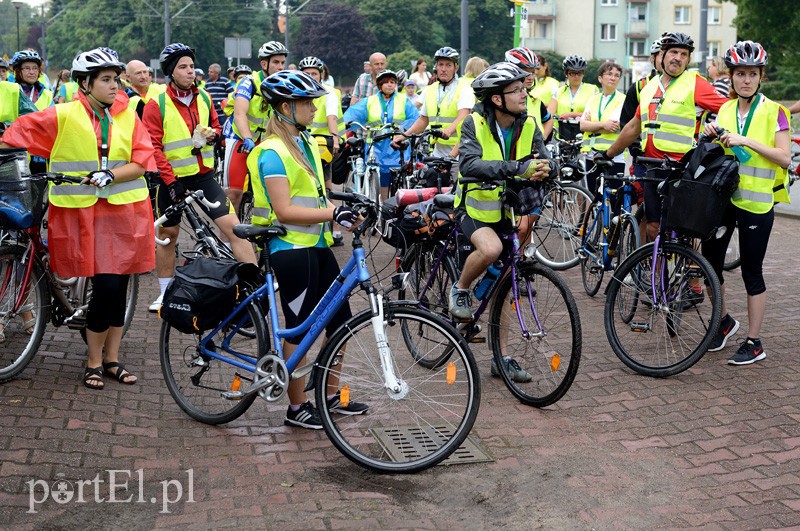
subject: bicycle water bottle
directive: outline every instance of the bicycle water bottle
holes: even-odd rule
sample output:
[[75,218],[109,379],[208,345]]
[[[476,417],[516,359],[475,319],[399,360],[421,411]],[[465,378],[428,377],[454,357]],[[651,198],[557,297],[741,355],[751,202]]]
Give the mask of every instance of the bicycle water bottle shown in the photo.
[[365,172],[365,164],[363,159],[359,157],[359,158],[356,159],[355,164],[355,171],[358,176],[363,176]]
[[483,300],[491,290],[494,284],[497,280],[501,272],[501,263],[494,263],[489,266],[484,276],[476,286],[474,290],[475,297],[479,300]]
[[745,163],[749,161],[751,157],[751,155],[744,147],[740,146],[731,146],[731,150],[735,156],[737,160],[741,163]]

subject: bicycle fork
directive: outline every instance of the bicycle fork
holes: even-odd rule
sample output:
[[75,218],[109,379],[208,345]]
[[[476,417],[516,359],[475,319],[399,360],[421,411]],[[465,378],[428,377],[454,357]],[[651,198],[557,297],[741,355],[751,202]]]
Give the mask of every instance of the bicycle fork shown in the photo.
[[384,381],[384,386],[389,392],[391,398],[399,399],[405,397],[408,392],[408,385],[402,380],[398,379],[394,371],[394,366],[391,352],[386,338],[385,329],[383,299],[382,295],[373,291],[369,294],[370,306],[372,315],[371,320],[376,343],[378,349]]

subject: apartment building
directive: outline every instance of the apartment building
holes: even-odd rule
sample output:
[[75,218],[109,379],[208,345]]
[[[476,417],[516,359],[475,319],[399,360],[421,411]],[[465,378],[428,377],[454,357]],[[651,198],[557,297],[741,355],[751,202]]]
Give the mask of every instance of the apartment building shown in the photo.
[[[700,0],[529,0],[524,4],[526,19],[522,26],[522,44],[534,50],[553,51],[561,55],[579,54],[587,58],[612,59],[621,64],[636,79],[642,69],[647,69],[650,43],[666,31],[681,31],[699,39]],[[737,13],[735,4],[709,0],[707,38],[709,56],[718,55],[729,45],[736,41],[736,30],[732,22]],[[698,44],[694,59],[699,61],[699,42]]]

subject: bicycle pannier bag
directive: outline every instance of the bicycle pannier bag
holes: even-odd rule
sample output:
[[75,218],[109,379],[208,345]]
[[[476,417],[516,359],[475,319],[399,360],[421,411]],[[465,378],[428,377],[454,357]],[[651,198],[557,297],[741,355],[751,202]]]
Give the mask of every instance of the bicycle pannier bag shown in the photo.
[[159,316],[182,333],[200,333],[214,328],[226,317],[230,314],[237,302],[244,297],[245,284],[257,284],[259,277],[258,267],[253,264],[240,263],[232,259],[199,257],[176,269],[175,276],[166,290]]
[[[34,219],[35,202],[43,200],[41,196],[46,186],[46,180],[42,183],[32,183],[28,168],[28,155],[26,149],[1,149],[0,154],[0,228],[11,229],[25,229],[41,221],[41,217]],[[33,186],[37,186],[35,190],[31,190]]]

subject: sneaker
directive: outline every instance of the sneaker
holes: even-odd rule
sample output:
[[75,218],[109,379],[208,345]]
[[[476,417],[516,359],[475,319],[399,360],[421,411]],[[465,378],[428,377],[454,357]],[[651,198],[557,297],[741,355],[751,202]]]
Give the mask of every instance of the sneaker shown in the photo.
[[286,416],[284,420],[284,425],[295,426],[310,429],[318,430],[323,428],[322,423],[317,411],[316,407],[311,404],[312,403],[308,401],[303,403],[299,409],[295,411],[292,410],[291,405],[287,410]]
[[681,311],[685,311],[688,310],[704,301],[704,294],[702,290],[696,292],[693,288],[689,287],[684,298],[682,302]]
[[346,415],[358,415],[366,413],[370,407],[366,404],[352,401],[350,401],[345,407],[340,400],[340,391],[337,391],[335,395],[331,398],[327,399],[327,406],[329,411],[335,413]]
[[333,241],[332,247],[337,247],[344,246],[343,239],[341,232],[336,232],[332,233]]
[[738,331],[740,324],[728,314],[722,320],[719,328],[707,351],[712,352],[722,350],[725,346],[729,337],[730,337]]
[[158,298],[148,307],[148,311],[151,313],[158,313],[162,305],[163,298],[163,294],[162,294],[158,296]]
[[751,339],[749,338],[743,342],[735,354],[728,359],[728,364],[735,365],[745,365],[754,363],[763,359],[767,356],[760,340],[757,346],[752,339]]
[[[521,368],[517,361],[510,357],[504,357],[502,362],[504,365],[506,371],[514,382],[523,383],[531,382],[532,377],[528,372]],[[491,375],[495,377],[501,377],[500,372],[495,360],[496,359],[492,357],[490,371]]]
[[471,319],[472,317],[470,295],[470,290],[458,289],[455,284],[454,284],[451,290],[449,302],[449,310],[452,316],[461,319]]

